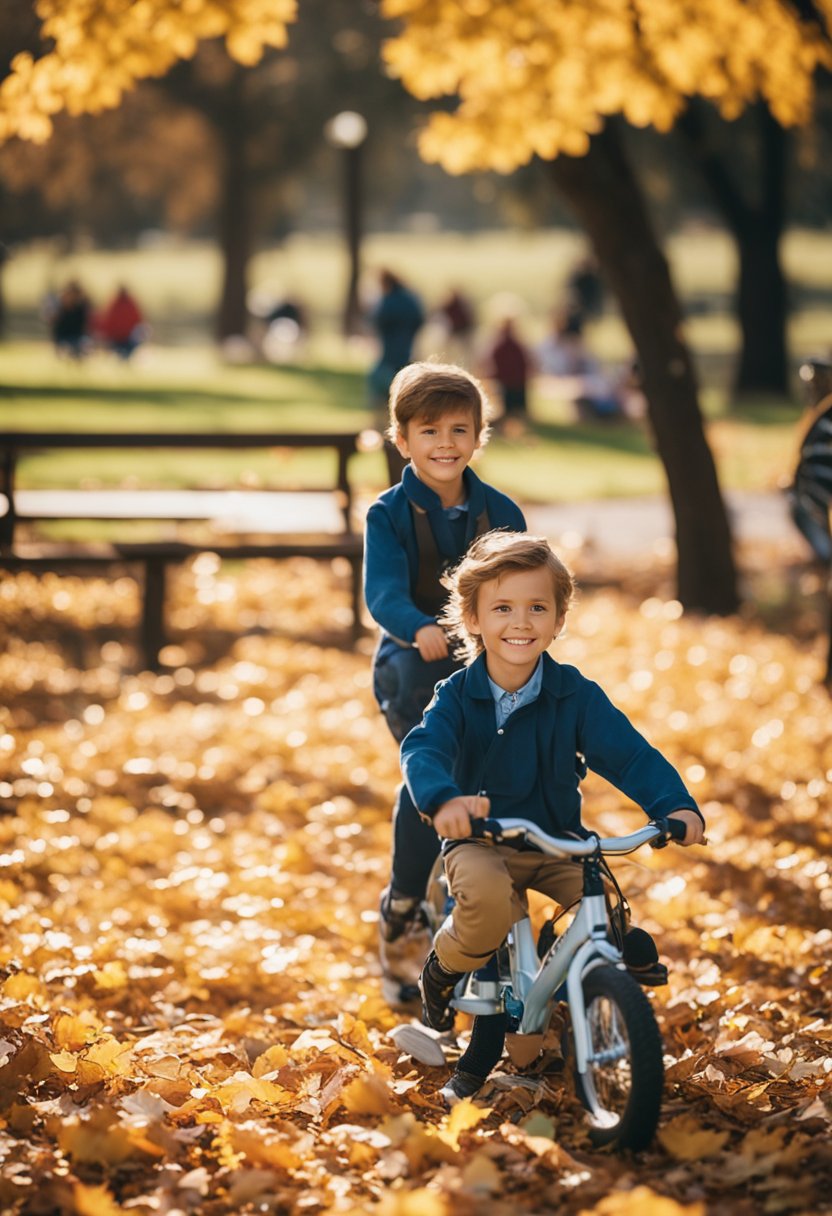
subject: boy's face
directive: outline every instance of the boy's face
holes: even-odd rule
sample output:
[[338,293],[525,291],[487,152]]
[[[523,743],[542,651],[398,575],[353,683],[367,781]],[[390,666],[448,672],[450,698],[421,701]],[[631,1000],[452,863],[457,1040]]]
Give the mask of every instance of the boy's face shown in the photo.
[[478,440],[472,411],[464,408],[445,413],[431,421],[417,415],[408,423],[404,433],[397,435],[396,446],[404,459],[410,459],[419,478],[438,493],[459,486],[464,471],[478,446]]
[[486,582],[479,588],[475,615],[466,618],[465,623],[470,632],[481,636],[485,649],[488,672],[493,681],[508,691],[516,691],[530,678],[539,658],[562,628],[566,614],[558,614],[552,573],[546,567],[508,573],[500,579]]

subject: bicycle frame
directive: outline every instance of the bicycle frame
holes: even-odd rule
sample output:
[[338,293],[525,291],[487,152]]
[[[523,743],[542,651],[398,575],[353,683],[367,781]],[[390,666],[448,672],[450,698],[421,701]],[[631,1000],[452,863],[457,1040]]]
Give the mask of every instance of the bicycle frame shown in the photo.
[[[582,985],[583,978],[596,967],[606,964],[624,967],[621,953],[607,938],[609,924],[605,895],[601,891],[584,894],[574,919],[541,961],[538,957],[529,919],[524,918],[513,925],[507,939],[512,996],[522,1004],[519,1031],[521,1035],[542,1033],[548,1024],[553,996],[565,981],[572,1026],[577,1071],[585,1077],[593,1061],[587,1024]],[[546,855],[587,860],[605,855],[624,855],[662,836],[662,829],[654,823],[621,838],[600,838],[594,835],[585,840],[551,837],[529,821],[518,819],[500,820],[498,841],[521,838],[536,846]],[[467,995],[470,985],[463,981],[462,990],[451,1002],[452,1006],[473,1013],[487,1012],[480,1001]],[[501,983],[494,994],[498,1001],[506,983]],[[489,1012],[498,1012],[494,1005]]]

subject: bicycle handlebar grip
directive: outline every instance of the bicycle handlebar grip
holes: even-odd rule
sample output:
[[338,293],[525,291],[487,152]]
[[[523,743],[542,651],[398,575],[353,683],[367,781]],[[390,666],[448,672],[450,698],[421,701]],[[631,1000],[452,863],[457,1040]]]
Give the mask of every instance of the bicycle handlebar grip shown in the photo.
[[502,833],[501,825],[499,820],[490,818],[473,818],[471,821],[471,836],[480,839],[490,838],[494,840],[499,840]]
[[680,820],[671,818],[657,819],[653,821],[662,834],[649,843],[653,849],[664,848],[670,840],[683,841],[686,834],[686,824]]

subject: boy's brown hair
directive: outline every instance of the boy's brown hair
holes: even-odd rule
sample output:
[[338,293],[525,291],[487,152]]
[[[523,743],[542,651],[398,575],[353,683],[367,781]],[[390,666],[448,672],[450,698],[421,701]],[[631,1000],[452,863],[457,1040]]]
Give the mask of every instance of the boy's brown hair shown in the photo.
[[439,622],[457,643],[456,654],[470,663],[484,650],[481,635],[470,632],[466,621],[476,615],[479,590],[485,583],[501,579],[507,574],[543,568],[548,570],[552,577],[557,616],[567,613],[575,593],[575,580],[570,571],[552,550],[546,538],[501,530],[493,530],[476,538],[456,568],[441,580],[451,594]]
[[482,385],[475,377],[457,365],[428,361],[410,363],[398,372],[392,381],[389,394],[389,425],[386,436],[394,443],[398,436],[406,437],[407,425],[417,416],[429,422],[434,422],[447,412],[468,409],[471,413],[479,443],[483,444],[487,437],[488,398]]

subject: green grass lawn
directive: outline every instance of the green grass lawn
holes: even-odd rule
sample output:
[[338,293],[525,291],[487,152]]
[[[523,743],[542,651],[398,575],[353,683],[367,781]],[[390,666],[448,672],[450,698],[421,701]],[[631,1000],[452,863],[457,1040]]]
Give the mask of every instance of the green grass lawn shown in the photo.
[[[568,274],[585,249],[584,237],[573,231],[555,229],[533,231],[451,232],[372,234],[363,241],[366,292],[374,288],[374,271],[386,264],[396,269],[421,292],[429,310],[451,286],[462,286],[474,302],[481,325],[491,326],[509,301],[519,312],[524,335],[532,342],[543,336],[553,309],[562,301]],[[33,336],[44,329],[37,312],[46,294],[72,277],[79,277],[99,305],[124,281],[136,292],[161,343],[208,341],[222,277],[218,249],[209,243],[171,241],[165,245],[137,250],[88,250],[70,253],[54,243],[44,242],[16,251],[3,272],[11,334]],[[706,373],[704,383],[725,387],[739,336],[730,301],[736,285],[736,254],[731,240],[719,229],[699,228],[673,234],[665,245],[678,295],[690,307],[686,334]],[[250,287],[299,297],[307,306],[312,322],[312,349],[315,360],[344,359],[343,347],[335,338],[348,273],[343,241],[338,234],[294,234],[279,246],[261,251],[251,262]],[[832,281],[832,234],[795,229],[783,241],[783,261],[796,305],[791,324],[790,342],[796,358],[830,345],[829,285]],[[602,359],[626,359],[630,349],[627,334],[613,307],[588,331],[592,346]]]
[[[210,345],[211,313],[219,290],[220,264],[216,248],[196,243],[118,252],[100,250],[66,255],[48,243],[15,252],[4,274],[11,334],[44,333],[36,312],[45,293],[74,275],[81,278],[98,304],[123,280],[135,290],[153,325],[153,342],[126,367],[99,353],[79,366],[57,360],[44,340],[14,339],[0,346],[0,429],[276,431],[326,429],[360,430],[371,423],[364,380],[375,349],[369,335],[346,344],[337,330],[347,271],[342,240],[335,235],[297,235],[254,259],[251,286],[299,295],[309,307],[313,329],[301,362],[288,366],[225,363]],[[792,473],[798,407],[788,402],[760,401],[732,409],[728,390],[739,337],[730,302],[736,275],[735,250],[723,232],[703,230],[670,237],[666,249],[681,298],[688,307],[686,333],[698,366],[709,437],[725,489],[769,489]],[[552,309],[561,298],[568,273],[585,246],[579,233],[556,232],[414,233],[367,237],[365,267],[394,266],[421,291],[429,308],[450,285],[462,285],[475,302],[483,333],[510,304],[518,310],[522,335],[531,343],[543,336]],[[532,428],[515,443],[495,437],[477,462],[481,474],[525,503],[664,492],[664,475],[645,428],[637,423],[589,426],[576,423],[567,406],[536,384],[531,397]],[[190,453],[94,451],[32,454],[21,461],[20,485],[326,485],[333,476],[328,454],[271,451]],[[791,320],[790,339],[795,358],[829,347],[832,324],[824,293],[832,279],[832,235],[792,231],[784,242],[784,260],[798,306]],[[587,330],[590,347],[609,365],[622,365],[630,356],[629,339],[612,307]],[[384,463],[378,452],[358,456],[352,472],[357,486],[372,495],[384,485]],[[420,337],[419,356],[440,352],[436,327],[428,325]]]
[[[228,366],[209,348],[148,349],[145,360],[124,366],[99,355],[78,366],[59,361],[45,344],[15,343],[0,348],[0,370],[6,387],[0,403],[0,427],[4,430],[166,430],[223,431],[360,430],[373,421],[367,409],[362,366]],[[663,492],[665,475],[641,423],[577,424],[567,406],[536,388],[531,403],[533,422],[528,434],[515,442],[495,437],[477,460],[482,475],[525,503]],[[178,486],[301,486],[331,484],[334,467],[329,453],[278,450],[243,452],[90,451],[36,452],[20,461],[19,485],[57,488],[80,484]],[[796,411],[786,403],[759,402],[740,411],[728,411],[721,393],[704,395],[710,439],[725,488],[769,489],[792,470]],[[370,494],[384,486],[384,464],[378,452],[358,456],[353,469],[354,483]]]

